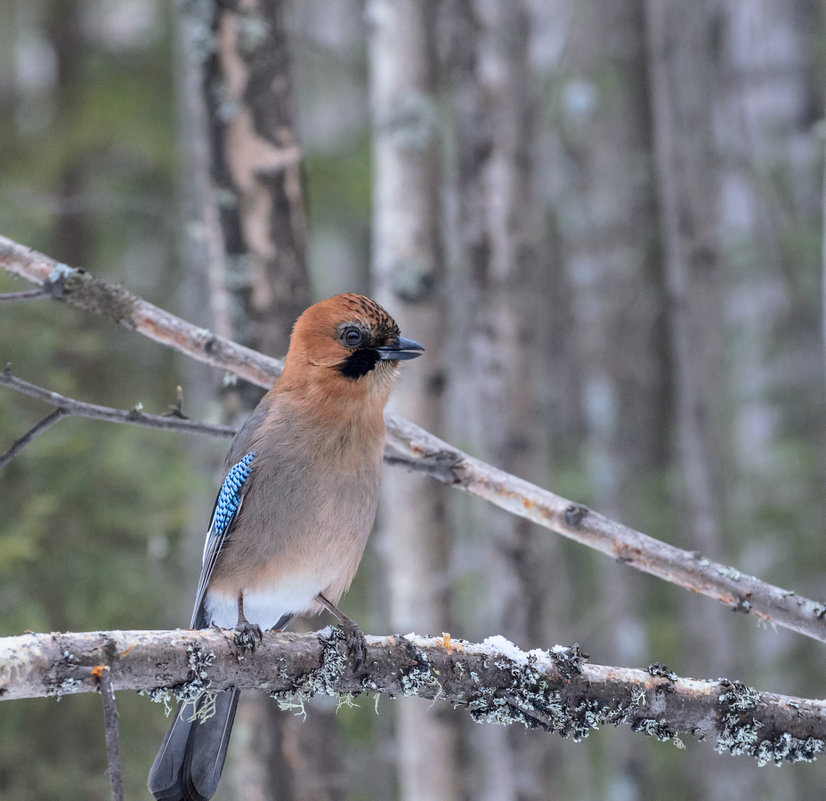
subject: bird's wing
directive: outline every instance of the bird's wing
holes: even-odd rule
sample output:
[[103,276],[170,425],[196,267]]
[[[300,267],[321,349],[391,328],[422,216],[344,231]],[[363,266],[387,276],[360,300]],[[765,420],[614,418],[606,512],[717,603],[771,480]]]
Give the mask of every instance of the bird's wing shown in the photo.
[[210,621],[206,620],[206,612],[204,604],[206,590],[220,554],[234,525],[246,494],[251,484],[253,471],[252,464],[256,454],[252,450],[230,468],[216,499],[209,528],[207,532],[202,561],[202,565],[191,623],[191,628],[204,628],[209,626]]

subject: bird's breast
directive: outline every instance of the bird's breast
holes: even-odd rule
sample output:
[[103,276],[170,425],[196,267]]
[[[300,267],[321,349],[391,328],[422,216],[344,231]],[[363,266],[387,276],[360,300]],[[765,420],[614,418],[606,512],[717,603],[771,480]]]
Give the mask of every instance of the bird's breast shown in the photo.
[[215,622],[224,625],[229,618],[234,626],[238,592],[244,593],[246,618],[263,626],[272,626],[283,614],[317,611],[315,597],[322,592],[334,604],[349,586],[358,568],[375,516],[379,490],[383,441],[366,451],[342,438],[321,443],[286,441],[279,447],[256,447],[253,478],[234,527],[221,554],[209,586],[207,602]]

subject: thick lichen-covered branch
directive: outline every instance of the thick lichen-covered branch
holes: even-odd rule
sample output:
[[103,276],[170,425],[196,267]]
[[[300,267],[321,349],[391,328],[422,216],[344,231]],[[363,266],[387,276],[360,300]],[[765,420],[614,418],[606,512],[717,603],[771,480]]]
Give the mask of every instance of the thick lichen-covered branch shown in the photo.
[[[494,504],[554,532],[602,552],[624,564],[709,597],[740,613],[747,613],[826,643],[826,606],[706,558],[700,553],[679,548],[644,534],[466,454],[405,419],[387,413],[388,444],[385,456],[387,461],[425,474]],[[82,270],[72,269],[0,235],[0,267],[49,290],[54,297],[88,311],[104,315],[167,346],[265,387],[270,386],[280,372],[281,362],[203,330],[147,302],[122,287],[95,279]]]
[[105,667],[115,690],[138,690],[167,705],[231,686],[265,691],[283,706],[294,706],[320,694],[352,698],[369,693],[391,697],[418,696],[465,709],[479,724],[516,724],[580,740],[605,724],[621,725],[682,747],[686,735],[711,742],[718,752],[752,756],[761,764],[813,760],[826,744],[826,702],[764,693],[727,679],[699,680],[681,677],[658,664],[641,669],[592,665],[577,645],[525,652],[501,637],[491,637],[480,644],[442,637],[401,636],[367,637],[367,659],[354,670],[345,636],[337,627],[310,634],[267,633],[253,654],[238,645],[232,631],[196,630],[28,634],[0,639],[0,698],[53,697],[99,689],[94,677]]

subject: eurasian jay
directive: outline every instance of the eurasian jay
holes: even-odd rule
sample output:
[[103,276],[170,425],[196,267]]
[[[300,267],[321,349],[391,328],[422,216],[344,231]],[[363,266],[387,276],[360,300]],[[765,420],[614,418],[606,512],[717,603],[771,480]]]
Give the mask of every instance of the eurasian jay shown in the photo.
[[[421,356],[422,345],[400,336],[398,325],[380,305],[362,295],[340,294],[309,307],[295,322],[282,375],[261,401],[233,440],[225,462],[225,479],[219,492],[206,538],[191,627],[204,629],[212,624],[259,636],[262,628],[283,628],[297,614],[331,611],[344,622],[354,626],[335,606],[354,578],[375,517],[385,439],[383,410],[399,371],[399,362]],[[216,693],[212,716],[196,715],[200,702],[182,704],[150,770],[148,786],[158,801],[204,801],[214,795],[222,770],[240,691],[233,689]]]

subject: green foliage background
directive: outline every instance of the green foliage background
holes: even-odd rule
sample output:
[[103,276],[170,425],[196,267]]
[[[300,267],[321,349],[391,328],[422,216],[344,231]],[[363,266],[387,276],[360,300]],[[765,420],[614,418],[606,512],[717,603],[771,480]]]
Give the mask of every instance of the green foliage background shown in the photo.
[[[7,83],[0,137],[0,217],[4,234],[112,281],[123,282],[157,302],[166,302],[178,283],[175,186],[176,156],[171,45],[167,24],[155,24],[146,39],[109,49],[97,38],[84,35],[58,94],[46,92],[15,96]],[[188,500],[196,488],[180,436],[66,417],[30,446],[3,471],[0,504],[0,636],[38,631],[146,628],[173,621],[167,606],[178,607],[181,582],[176,543],[190,522]],[[23,378],[73,397],[120,408],[143,404],[144,409],[162,413],[175,398],[182,362],[164,349],[107,323],[45,299],[0,307],[1,359]],[[0,797],[11,799],[100,799],[109,795],[99,698],[92,695],[5,704],[0,717]],[[166,726],[157,708],[132,694],[119,700],[127,798],[145,796],[145,769]],[[0,394],[0,449],[4,449],[50,410],[43,405],[4,389]],[[22,5],[0,7],[0,39],[7,52],[18,52],[15,37],[24,25]],[[29,287],[2,274],[0,291],[16,291]],[[62,253],[61,225],[73,232],[70,249]],[[56,15],[74,4],[63,3],[49,10]]]

